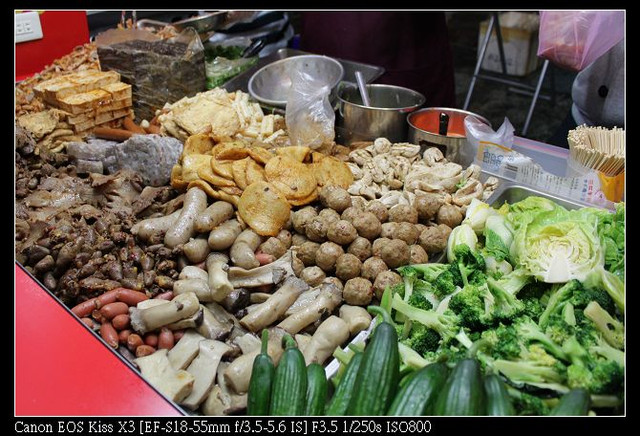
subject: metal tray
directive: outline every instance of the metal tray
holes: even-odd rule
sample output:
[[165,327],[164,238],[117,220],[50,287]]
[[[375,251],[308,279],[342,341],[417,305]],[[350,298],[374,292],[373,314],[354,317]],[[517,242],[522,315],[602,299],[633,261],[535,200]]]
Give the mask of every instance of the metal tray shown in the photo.
[[[499,177],[500,184],[486,202],[493,207],[500,207],[505,201],[511,204],[522,200],[530,196],[540,196],[551,200],[569,210],[579,209],[585,207],[599,207],[592,204],[579,202],[574,200],[549,194],[530,187],[514,183]],[[374,328],[375,317],[370,326],[354,337],[344,349],[350,344],[366,340]],[[328,379],[334,376],[341,365],[335,357],[325,368],[325,373]],[[443,252],[430,259],[430,262],[439,263],[445,261]]]
[[570,210],[578,209],[583,207],[602,208],[594,204],[586,203],[547,193],[531,187],[511,182],[505,179],[500,178],[500,183],[492,195],[486,200],[491,206],[499,207],[503,205],[505,201],[511,204],[522,200],[531,196],[537,196],[549,199],[562,206]]

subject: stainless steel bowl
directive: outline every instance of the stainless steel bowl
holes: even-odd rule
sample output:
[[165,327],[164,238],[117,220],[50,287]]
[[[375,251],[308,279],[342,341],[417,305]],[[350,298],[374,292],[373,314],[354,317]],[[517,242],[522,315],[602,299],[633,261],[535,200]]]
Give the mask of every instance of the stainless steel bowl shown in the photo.
[[[474,151],[469,149],[465,133],[464,120],[467,116],[472,116],[491,127],[490,122],[483,117],[474,113],[454,108],[431,107],[422,109],[409,114],[406,119],[409,129],[408,142],[422,146],[422,150],[434,146],[440,149],[448,160],[467,166],[474,161]],[[449,117],[447,133],[442,136],[439,132],[440,114],[445,114]]]
[[331,88],[333,93],[344,74],[344,68],[340,62],[330,57],[318,55],[302,55],[287,58],[270,63],[254,73],[248,82],[248,89],[251,96],[260,102],[270,106],[281,107],[286,107],[288,91],[291,86],[290,71],[301,70],[317,78],[324,78]]
[[337,131],[341,142],[347,146],[356,141],[370,141],[383,136],[393,142],[402,142],[407,140],[407,131],[406,116],[423,105],[426,99],[423,95],[416,91],[398,86],[383,84],[370,84],[366,86],[372,106],[363,105],[362,99],[356,84],[345,84],[338,89],[338,112],[336,120]]

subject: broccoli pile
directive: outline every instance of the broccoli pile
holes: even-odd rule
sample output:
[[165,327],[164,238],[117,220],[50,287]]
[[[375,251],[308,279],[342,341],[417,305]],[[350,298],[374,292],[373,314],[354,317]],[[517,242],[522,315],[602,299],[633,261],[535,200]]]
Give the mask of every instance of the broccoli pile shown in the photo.
[[[546,283],[517,262],[519,253],[512,249],[518,236],[514,228],[526,228],[527,221],[492,214],[491,219],[490,239],[481,239],[471,247],[458,237],[454,245],[447,248],[449,263],[410,265],[396,269],[403,278],[403,283],[386,289],[381,304],[392,314],[400,340],[401,370],[416,369],[436,361],[446,362],[450,367],[466,357],[477,357],[486,373],[498,373],[506,382],[518,413],[524,415],[546,414],[564,393],[571,389],[581,387],[591,391],[593,408],[603,407],[612,408],[621,406],[624,397],[625,365],[624,313],[619,296],[601,280],[570,280],[558,283]],[[607,251],[607,265],[615,265],[616,280],[624,277],[620,256],[613,242],[619,235],[620,211],[613,218],[601,221],[608,227],[600,231]],[[483,232],[482,224],[475,220],[473,230]],[[497,262],[507,263],[507,267],[496,268]],[[501,212],[517,209],[502,208]]]

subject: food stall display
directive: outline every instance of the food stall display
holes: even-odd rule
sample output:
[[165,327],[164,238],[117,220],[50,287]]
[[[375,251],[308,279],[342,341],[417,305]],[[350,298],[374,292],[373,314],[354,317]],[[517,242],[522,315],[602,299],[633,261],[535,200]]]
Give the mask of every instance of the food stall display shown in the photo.
[[[591,207],[511,183],[484,172],[476,163],[464,166],[447,158],[439,148],[377,138],[344,146],[333,141],[319,146],[292,145],[285,118],[252,101],[246,90],[205,89],[159,103],[153,99],[155,112],[136,118],[144,86],[98,63],[92,44],[77,49],[64,61],[16,87],[15,179],[16,183],[15,259],[100,340],[115,351],[150,384],[187,415],[486,415],[621,414],[624,394],[624,202],[613,211]],[[153,52],[150,43],[139,43],[134,50]]]

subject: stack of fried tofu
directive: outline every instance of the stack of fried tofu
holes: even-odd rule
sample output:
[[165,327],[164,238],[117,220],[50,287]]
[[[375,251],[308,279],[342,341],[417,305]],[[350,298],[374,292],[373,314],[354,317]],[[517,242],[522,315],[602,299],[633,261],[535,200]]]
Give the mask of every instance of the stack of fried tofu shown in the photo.
[[61,110],[64,121],[70,124],[74,132],[79,135],[89,134],[96,126],[115,127],[126,117],[134,118],[131,85],[121,82],[119,73],[111,71],[85,70],[67,75],[61,76],[42,82],[34,87],[34,94],[43,100],[45,104]]

